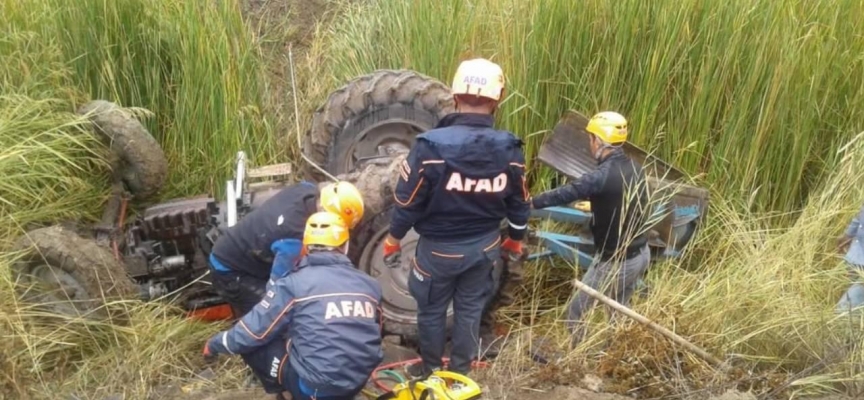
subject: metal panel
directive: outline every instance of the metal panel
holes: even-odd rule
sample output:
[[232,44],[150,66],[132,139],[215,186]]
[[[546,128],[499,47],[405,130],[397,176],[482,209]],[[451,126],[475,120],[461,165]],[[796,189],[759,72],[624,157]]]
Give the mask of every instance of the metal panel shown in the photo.
[[[677,192],[670,202],[668,215],[653,227],[655,237],[666,243],[676,243],[674,228],[679,227],[689,219],[701,220],[707,214],[709,192],[705,189],[687,184],[685,174],[671,165],[649,154],[637,146],[628,142],[623,145],[623,150],[630,158],[638,161],[645,167],[648,187],[654,198],[661,198],[662,194],[670,190]],[[578,112],[568,111],[555,127],[539,150],[538,160],[573,180],[597,168],[596,163],[590,149],[590,135],[584,130],[590,120]],[[688,213],[682,213],[681,209],[686,209]],[[684,219],[682,214],[689,214]],[[680,243],[681,248],[686,243]]]

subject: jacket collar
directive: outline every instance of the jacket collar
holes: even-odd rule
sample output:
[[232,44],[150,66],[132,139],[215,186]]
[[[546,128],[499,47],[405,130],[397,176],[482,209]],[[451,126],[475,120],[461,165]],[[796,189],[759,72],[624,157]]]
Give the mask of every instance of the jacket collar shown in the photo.
[[490,114],[464,113],[451,113],[442,118],[437,125],[436,128],[441,128],[456,125],[463,125],[479,127],[493,127],[494,123],[494,116]]
[[337,266],[346,265],[353,268],[353,265],[350,260],[345,254],[334,252],[319,252],[315,253],[309,254],[300,260],[297,266],[297,269],[305,268],[310,266],[314,267],[319,266]]
[[599,160],[598,161],[598,165],[610,160],[618,158],[622,158],[626,157],[626,155],[621,147],[614,148]]

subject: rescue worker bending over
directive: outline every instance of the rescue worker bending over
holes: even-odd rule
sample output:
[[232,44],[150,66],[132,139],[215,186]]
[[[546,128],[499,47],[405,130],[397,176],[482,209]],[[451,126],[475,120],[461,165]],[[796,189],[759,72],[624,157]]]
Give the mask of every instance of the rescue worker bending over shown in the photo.
[[[420,135],[401,167],[401,175],[394,194],[397,205],[392,215],[389,236],[385,239],[384,252],[385,263],[392,268],[400,267],[401,250],[400,241],[413,226],[420,236],[414,258],[410,260],[409,291],[417,303],[420,352],[422,361],[408,371],[412,376],[424,376],[441,368],[446,336],[446,312],[452,299],[454,312],[450,370],[464,375],[469,372],[472,359],[477,353],[480,317],[492,296],[494,287],[493,266],[502,256],[502,252],[521,254],[521,245],[530,211],[524,175],[524,158],[521,141],[511,133],[493,129],[493,115],[504,92],[504,75],[499,66],[485,59],[475,59],[462,62],[455,75],[452,86],[457,112],[444,117],[435,128]],[[501,242],[500,225],[503,218],[510,220],[509,238]]]
[[374,370],[383,359],[381,344],[381,288],[377,281],[356,268],[346,256],[349,236],[347,225],[336,213],[322,212],[311,215],[307,222],[303,240],[307,255],[301,259],[296,271],[268,286],[265,297],[233,327],[212,337],[205,346],[204,355],[211,358],[218,354],[244,354],[246,362],[262,382],[267,393],[278,393],[277,399],[283,398],[282,391],[289,391],[294,400],[316,399],[321,400],[353,399],[361,390]]
[[[637,283],[648,267],[650,260],[645,223],[648,197],[642,165],[628,157],[620,146],[627,140],[627,120],[616,112],[602,112],[595,115],[589,122],[586,129],[590,136],[590,148],[599,164],[597,169],[562,187],[540,194],[532,199],[532,207],[537,209],[568,204],[578,200],[589,200],[593,216],[590,227],[594,239],[596,255],[599,259],[588,270],[582,279],[583,283],[627,306]],[[571,301],[568,312],[568,324],[572,332],[574,345],[582,340],[584,332],[581,322],[583,315],[596,305],[596,300],[581,291]]]
[[[265,202],[219,236],[209,256],[209,260],[214,288],[230,304],[235,318],[245,315],[263,296],[268,279],[281,277],[288,273],[301,254],[303,231],[307,218],[317,211],[324,210],[340,214],[352,229],[363,217],[364,208],[362,196],[353,184],[346,182],[331,183],[323,186],[321,190],[314,183],[302,182],[283,189]],[[286,258],[285,262],[274,263],[275,257]]]

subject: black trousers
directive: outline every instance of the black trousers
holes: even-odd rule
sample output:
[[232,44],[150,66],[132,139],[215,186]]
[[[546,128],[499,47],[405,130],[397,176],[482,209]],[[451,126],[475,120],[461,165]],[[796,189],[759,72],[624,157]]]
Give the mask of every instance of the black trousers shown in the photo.
[[470,371],[471,361],[476,355],[479,342],[479,331],[481,317],[490,300],[495,286],[493,274],[495,262],[500,262],[500,236],[497,231],[489,234],[456,242],[437,242],[421,237],[417,249],[408,283],[410,293],[417,303],[420,351],[425,373],[441,368],[446,338],[446,315],[449,304],[453,302],[454,318],[450,370],[464,375]]
[[250,311],[264,296],[268,279],[264,279],[236,271],[227,272],[215,270],[211,267],[211,271],[213,287],[222,298],[231,306],[234,317],[239,319]]
[[288,391],[294,400],[353,400],[361,391],[363,386],[357,388],[349,393],[337,395],[331,395],[317,394],[310,389],[303,390],[300,377],[289,362],[289,355],[285,341],[277,339],[251,353],[245,354],[243,359],[262,383],[266,393],[273,394]]

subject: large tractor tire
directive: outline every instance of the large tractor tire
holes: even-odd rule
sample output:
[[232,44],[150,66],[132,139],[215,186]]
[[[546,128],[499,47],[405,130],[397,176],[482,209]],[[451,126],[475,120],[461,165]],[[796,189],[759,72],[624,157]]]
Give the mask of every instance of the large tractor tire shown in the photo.
[[[433,128],[443,116],[454,111],[454,102],[449,88],[442,82],[410,70],[380,70],[357,78],[330,94],[325,104],[315,112],[311,129],[307,133],[302,146],[303,154],[333,175],[351,172],[365,159],[407,152],[418,134]],[[302,170],[305,176],[320,181],[327,179],[318,170],[303,161]]]
[[162,149],[159,144],[148,131],[132,114],[113,103],[101,100],[97,100],[86,104],[78,110],[78,114],[87,115],[94,125],[96,131],[109,141],[112,152],[117,158],[112,162],[117,178],[123,182],[130,193],[139,199],[146,199],[152,197],[160,190],[166,178],[168,170],[168,164]]
[[12,265],[12,270],[19,286],[21,295],[24,300],[52,313],[65,316],[77,316],[97,320],[105,320],[111,317],[120,316],[109,313],[103,305],[107,302],[120,299],[136,299],[138,294],[137,286],[129,279],[122,264],[114,259],[112,254],[106,249],[97,245],[95,241],[83,238],[68,230],[59,226],[52,226],[31,231],[19,240],[14,249],[24,254]]

